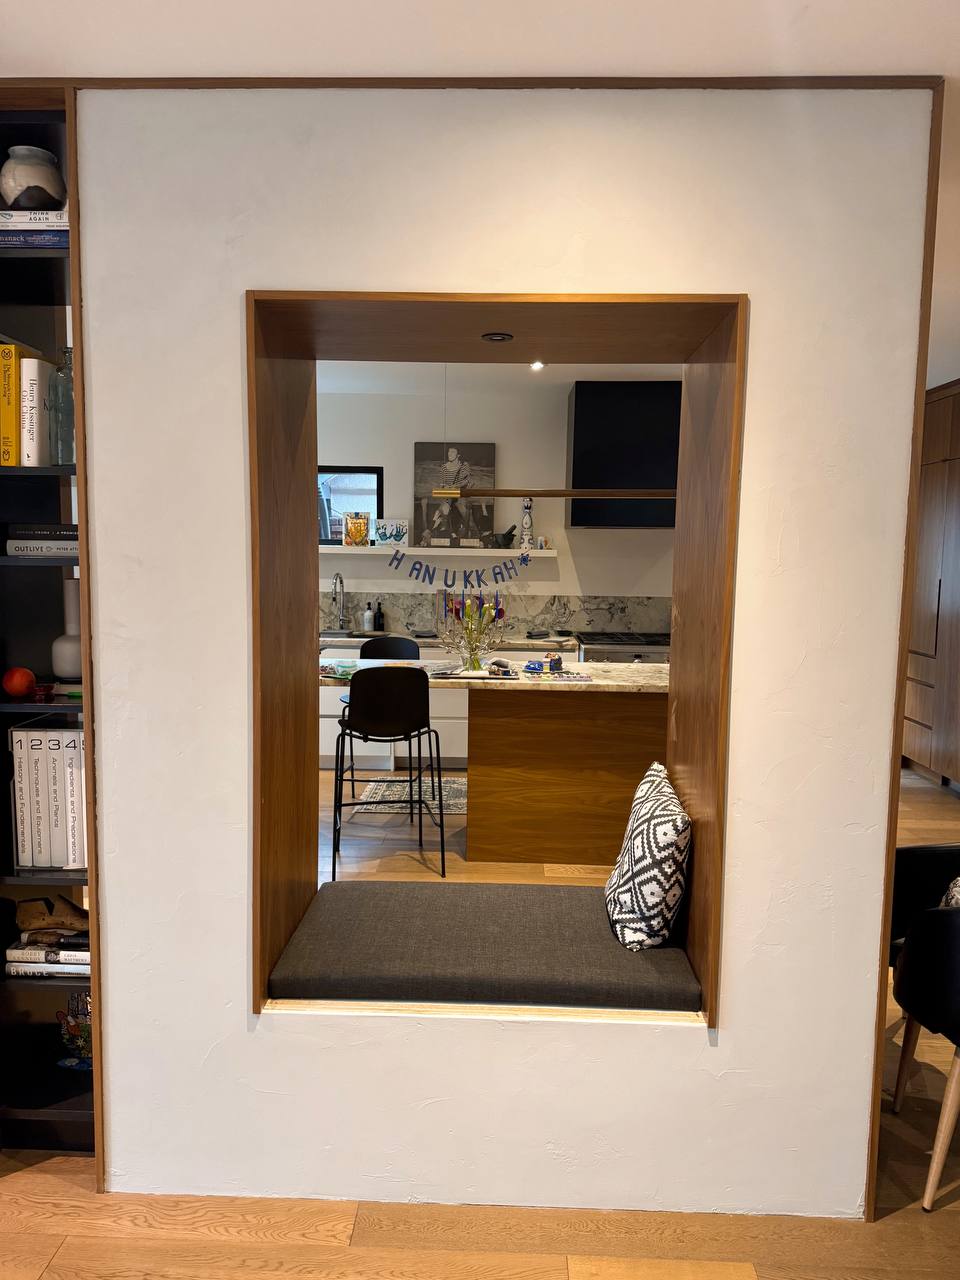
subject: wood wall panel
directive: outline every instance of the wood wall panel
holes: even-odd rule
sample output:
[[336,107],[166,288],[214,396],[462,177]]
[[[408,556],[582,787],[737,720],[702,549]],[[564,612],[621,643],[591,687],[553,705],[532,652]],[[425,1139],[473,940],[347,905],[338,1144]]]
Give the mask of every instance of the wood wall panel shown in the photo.
[[929,685],[908,679],[906,687],[905,715],[908,719],[930,728],[934,724],[935,690]]
[[746,298],[693,353],[685,369],[681,422],[674,570],[670,705],[667,764],[672,780],[694,822],[694,849],[689,884],[689,920],[686,950],[703,990],[705,1015],[710,1026],[717,1026],[733,602],[740,479],[746,327]]
[[954,399],[950,397],[927,401],[924,417],[922,448],[922,465],[945,461],[954,455],[951,450],[952,443],[953,413]]
[[[256,291],[256,304],[263,321],[267,353],[316,359],[504,363],[524,363],[538,358],[550,364],[608,362],[679,363],[686,359],[736,304],[736,296],[565,295],[562,300],[548,295],[376,294]],[[513,334],[512,342],[483,342],[482,333],[501,330]]]
[[259,1013],[273,965],[316,892],[318,831],[317,785],[319,702],[318,672],[319,588],[315,550],[317,535],[316,478],[316,373],[313,361],[276,359],[263,356],[253,300],[248,296],[247,323],[250,441],[253,619],[254,812],[253,817],[253,1008]]
[[903,739],[902,754],[909,759],[927,768],[931,766],[932,733],[931,728],[919,724],[909,719],[905,719],[903,725]]
[[471,861],[512,862],[611,866],[620,851],[635,789],[652,761],[664,758],[666,745],[667,695],[544,689],[521,691],[470,689],[469,704],[467,859]]
[[948,462],[942,461],[921,466],[918,519],[918,543],[912,600],[909,647],[911,652],[936,658],[941,581],[941,566],[947,484]]
[[947,471],[940,593],[937,663],[936,704],[930,766],[935,771],[954,780],[960,779],[960,459],[943,464]]

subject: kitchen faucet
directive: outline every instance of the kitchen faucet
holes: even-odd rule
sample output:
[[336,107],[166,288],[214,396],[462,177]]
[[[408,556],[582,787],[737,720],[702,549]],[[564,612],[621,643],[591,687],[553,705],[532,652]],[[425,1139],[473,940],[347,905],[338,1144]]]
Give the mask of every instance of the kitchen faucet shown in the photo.
[[336,572],[333,577],[333,583],[332,598],[338,609],[338,630],[345,630],[344,601],[344,580],[341,572]]

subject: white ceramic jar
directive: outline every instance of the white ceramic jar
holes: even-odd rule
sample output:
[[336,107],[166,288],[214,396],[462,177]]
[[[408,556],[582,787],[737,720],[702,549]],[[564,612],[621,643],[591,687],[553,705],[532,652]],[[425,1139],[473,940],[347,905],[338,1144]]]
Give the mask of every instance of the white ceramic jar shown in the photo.
[[66,202],[66,187],[55,155],[39,147],[22,145],[10,147],[8,158],[0,169],[0,194],[11,209],[60,210]]

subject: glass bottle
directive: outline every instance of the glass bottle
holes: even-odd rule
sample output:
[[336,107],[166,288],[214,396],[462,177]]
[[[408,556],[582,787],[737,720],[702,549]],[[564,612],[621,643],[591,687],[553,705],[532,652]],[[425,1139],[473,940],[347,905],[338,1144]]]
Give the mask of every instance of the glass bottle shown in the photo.
[[72,347],[63,347],[62,360],[51,379],[50,450],[51,463],[58,465],[74,464],[76,460],[74,414],[73,359]]

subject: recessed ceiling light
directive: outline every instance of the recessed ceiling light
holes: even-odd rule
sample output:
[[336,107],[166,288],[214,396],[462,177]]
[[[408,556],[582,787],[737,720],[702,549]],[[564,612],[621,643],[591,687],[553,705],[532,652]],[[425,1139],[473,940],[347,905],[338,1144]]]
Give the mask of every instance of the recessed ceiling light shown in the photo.
[[502,331],[488,331],[481,335],[482,340],[493,343],[502,343],[512,341],[514,335],[508,332]]
[[538,372],[544,369],[545,365],[543,361],[539,360],[534,360],[536,361],[531,362],[530,367],[531,371]]

